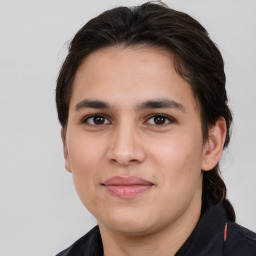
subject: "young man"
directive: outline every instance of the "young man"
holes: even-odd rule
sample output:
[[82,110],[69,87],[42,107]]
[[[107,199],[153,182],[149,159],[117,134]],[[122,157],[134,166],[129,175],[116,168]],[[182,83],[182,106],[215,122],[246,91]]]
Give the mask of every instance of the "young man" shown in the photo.
[[121,7],[110,10],[93,19],[80,29],[71,43],[68,55],[60,71],[57,83],[56,98],[59,119],[62,126],[62,136],[66,169],[72,173],[76,189],[83,204],[97,218],[98,226],[58,255],[62,256],[87,255],[121,256],[168,255],[188,256],[199,255],[256,255],[256,235],[235,223],[235,214],[232,206],[226,198],[226,187],[219,174],[218,165],[223,149],[229,142],[232,117],[227,104],[224,67],[221,55],[203,27],[196,21],[186,14],[170,9],[162,4],[147,3],[133,8]]

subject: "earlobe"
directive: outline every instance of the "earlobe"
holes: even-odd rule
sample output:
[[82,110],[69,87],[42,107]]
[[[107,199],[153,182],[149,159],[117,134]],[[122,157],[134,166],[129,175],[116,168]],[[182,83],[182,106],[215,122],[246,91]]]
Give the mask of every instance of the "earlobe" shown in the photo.
[[61,136],[63,145],[63,150],[65,163],[65,167],[67,171],[72,172],[71,169],[70,159],[69,156],[67,147],[66,140],[65,132],[64,132],[62,128],[61,132]]
[[201,168],[204,171],[208,171],[212,169],[216,166],[220,159],[223,151],[223,148],[226,136],[226,123],[224,118],[220,117],[216,122],[214,126],[209,130],[209,136],[207,141],[204,146],[204,151],[203,160]]

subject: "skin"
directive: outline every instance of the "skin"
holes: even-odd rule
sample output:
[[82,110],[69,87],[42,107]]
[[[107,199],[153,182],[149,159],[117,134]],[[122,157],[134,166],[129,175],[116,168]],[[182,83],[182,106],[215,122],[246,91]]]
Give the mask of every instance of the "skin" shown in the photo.
[[[210,130],[207,142],[203,143],[199,104],[194,97],[189,84],[176,73],[173,64],[173,56],[169,53],[157,49],[145,47],[133,48],[125,48],[120,46],[107,48],[91,53],[81,64],[76,74],[69,110],[69,117],[66,129],[62,134],[66,169],[72,173],[75,186],[78,194],[83,204],[97,219],[102,237],[105,256],[118,255],[140,255],[174,255],[192,232],[200,217],[202,188],[202,173],[213,168],[219,160],[221,155],[226,132],[225,120],[221,117]],[[113,176],[137,176],[151,182],[153,186],[148,190],[132,198],[120,198],[108,192],[102,183]],[[176,102],[170,106],[158,108],[149,104],[145,107],[145,102],[166,101]],[[82,103],[86,100],[103,102],[109,104],[108,108],[86,106]],[[101,115],[100,123],[95,123],[95,115]],[[160,122],[156,122],[155,115],[161,115]]]

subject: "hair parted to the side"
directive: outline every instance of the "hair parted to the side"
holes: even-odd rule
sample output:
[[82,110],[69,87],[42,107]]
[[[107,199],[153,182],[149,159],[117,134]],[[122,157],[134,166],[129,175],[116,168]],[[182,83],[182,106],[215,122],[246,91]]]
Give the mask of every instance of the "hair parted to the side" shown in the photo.
[[[205,29],[200,23],[187,14],[171,9],[162,3],[153,3],[149,2],[142,5],[130,8],[126,7],[118,7],[107,11],[92,19],[79,30],[73,39],[70,44],[69,52],[62,66],[57,80],[56,95],[56,101],[59,120],[64,131],[67,125],[68,119],[69,104],[72,94],[72,86],[76,72],[83,59],[91,53],[98,50],[107,47],[114,46],[133,47],[140,46],[160,48],[172,53],[174,56],[174,63],[176,70],[190,85],[194,95],[200,105],[203,139],[207,141],[209,128],[213,126],[220,117],[224,117],[226,123],[227,133],[224,147],[227,147],[230,139],[230,128],[232,121],[232,117],[231,112],[227,104],[227,98],[225,86],[226,81],[222,56]],[[222,203],[225,207],[231,220],[235,221],[235,213],[231,204],[226,198],[226,186],[220,175],[218,164],[210,171],[204,172],[203,179],[202,211],[211,202],[218,203]]]

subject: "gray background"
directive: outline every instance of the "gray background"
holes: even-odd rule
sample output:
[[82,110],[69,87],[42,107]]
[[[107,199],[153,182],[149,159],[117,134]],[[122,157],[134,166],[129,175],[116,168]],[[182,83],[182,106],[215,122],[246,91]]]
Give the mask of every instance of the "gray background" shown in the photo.
[[[144,1],[95,0],[91,1],[51,0],[38,1],[28,0],[0,0],[0,163],[0,256],[12,256],[16,255],[37,256],[53,255],[68,246],[95,225],[96,221],[84,208],[80,202],[73,187],[71,175],[65,171],[60,134],[60,127],[57,121],[54,99],[55,82],[59,68],[65,56],[68,42],[79,28],[87,21],[104,10],[119,5],[135,5]],[[206,27],[212,38],[218,45],[225,59],[227,79],[227,88],[234,117],[234,124],[232,142],[221,161],[222,172],[228,188],[228,196],[234,205],[239,223],[256,231],[256,188],[255,184],[256,172],[254,161],[256,157],[256,114],[256,88],[255,84],[256,60],[256,1],[244,0],[172,0],[166,2],[169,6],[188,13],[197,19]]]

